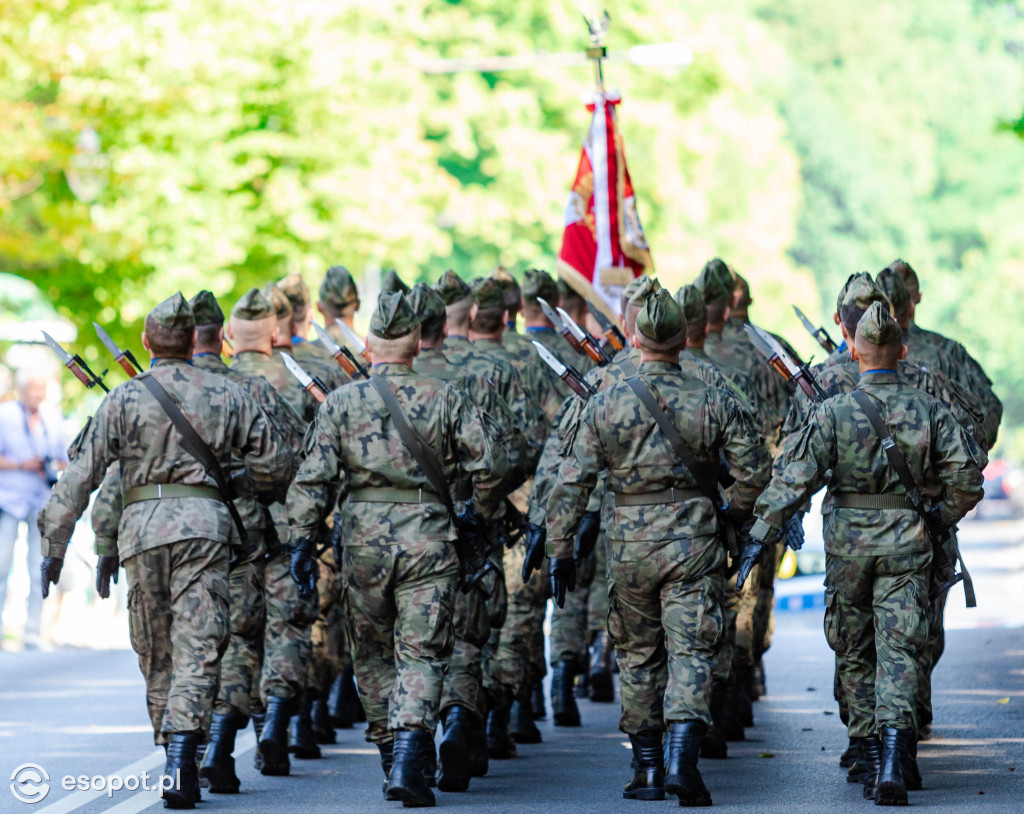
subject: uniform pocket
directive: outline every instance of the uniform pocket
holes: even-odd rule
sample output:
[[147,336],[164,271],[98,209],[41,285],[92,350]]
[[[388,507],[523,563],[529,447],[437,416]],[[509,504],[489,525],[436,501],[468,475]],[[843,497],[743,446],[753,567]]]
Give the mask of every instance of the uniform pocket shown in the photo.
[[824,631],[827,643],[834,652],[841,653],[843,649],[842,632],[842,622],[837,588],[832,587],[826,587],[824,598],[825,605],[824,622]]
[[133,649],[140,656],[148,654],[152,648],[153,634],[151,611],[147,598],[138,585],[130,588],[127,601],[127,606],[129,617],[130,642]]
[[614,584],[609,586],[609,597],[607,619],[607,629],[613,645],[624,641],[625,625],[619,607],[619,602],[615,593]]
[[724,616],[720,599],[713,590],[701,589],[699,597],[700,606],[697,630],[697,641],[711,648],[717,647],[724,632]]

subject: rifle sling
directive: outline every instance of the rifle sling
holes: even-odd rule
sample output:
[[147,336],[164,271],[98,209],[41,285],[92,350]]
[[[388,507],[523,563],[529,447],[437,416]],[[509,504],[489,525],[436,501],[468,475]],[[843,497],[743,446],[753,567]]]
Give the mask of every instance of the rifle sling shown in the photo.
[[[868,394],[862,390],[853,390],[852,395],[865,414],[881,442],[889,463],[907,492],[907,498],[924,523],[926,531],[929,527],[927,512],[924,506],[919,488],[914,478],[907,460],[897,446],[880,413]],[[972,581],[957,547],[955,555],[960,564],[967,607],[976,607],[976,599]],[[940,541],[932,539],[933,553],[933,560],[940,573],[954,568]]]
[[188,454],[192,456],[215,481],[219,492],[239,535],[242,548],[248,548],[248,539],[243,522],[231,498],[229,483],[214,453],[198,434],[176,403],[157,380],[151,375],[140,375],[138,378],[150,392],[164,411],[181,436],[183,447]]

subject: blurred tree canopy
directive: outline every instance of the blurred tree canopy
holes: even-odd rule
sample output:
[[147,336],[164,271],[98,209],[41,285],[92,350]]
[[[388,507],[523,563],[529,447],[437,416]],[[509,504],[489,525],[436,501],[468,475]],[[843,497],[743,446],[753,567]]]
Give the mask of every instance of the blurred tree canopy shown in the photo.
[[[589,69],[548,68],[497,73],[425,74],[419,66],[429,59],[581,50],[587,39],[576,2],[464,0],[4,0],[0,22],[0,270],[30,277],[79,328],[95,319],[137,349],[143,314],[171,292],[209,288],[230,303],[250,286],[299,270],[315,290],[325,267],[339,262],[357,272],[395,266],[407,281],[436,278],[448,266],[472,276],[501,263],[513,269],[552,264],[559,245],[565,201],[588,118],[580,98],[593,86]],[[639,205],[659,275],[672,287],[692,279],[706,258],[719,253],[752,281],[755,319],[784,333],[809,355],[813,344],[793,321],[790,302],[827,321],[837,288],[851,271],[879,268],[903,255],[921,274],[925,293],[918,321],[959,338],[987,366],[1007,407],[1006,425],[1024,425],[1024,370],[1004,342],[1024,320],[1023,149],[1008,133],[1022,108],[1022,3],[989,1],[759,0],[624,0],[612,5],[611,50],[674,39],[691,45],[696,59],[686,70],[609,64],[608,84],[624,91],[620,117]],[[89,327],[76,346],[92,362],[101,352]]]

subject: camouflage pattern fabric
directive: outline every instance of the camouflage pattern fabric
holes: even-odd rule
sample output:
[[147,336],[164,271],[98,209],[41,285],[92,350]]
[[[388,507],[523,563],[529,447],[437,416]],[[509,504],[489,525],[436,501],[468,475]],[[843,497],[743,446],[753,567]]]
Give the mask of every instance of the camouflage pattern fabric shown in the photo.
[[302,420],[308,424],[315,416],[318,406],[316,399],[307,392],[293,375],[289,372],[280,358],[256,351],[238,351],[232,359],[230,369],[254,377],[261,377],[268,381],[273,388]]
[[[571,365],[584,376],[596,366],[587,355],[577,353],[565,337],[552,328],[542,327],[528,327],[524,338],[528,340],[531,356],[523,358],[525,362],[531,362],[535,364],[540,361],[532,341],[538,341],[547,349],[564,365]],[[548,373],[547,377],[550,385],[555,391],[560,401],[575,394],[563,380],[555,375],[547,365],[541,362],[541,367]]]
[[100,556],[118,555],[118,531],[123,509],[122,504],[122,492],[120,474],[120,463],[116,460],[108,469],[94,500],[91,515],[91,523],[94,534],[94,552]]
[[[531,345],[532,357],[521,356],[510,351],[500,341],[489,339],[479,339],[472,342],[472,348],[489,354],[505,361],[513,367],[519,375],[528,394],[541,409],[548,424],[552,421],[562,401],[554,385],[555,375],[539,359],[536,349]],[[444,351],[451,359],[461,348],[464,338],[450,336],[445,339]]]
[[266,617],[263,646],[264,653],[259,685],[261,698],[264,704],[269,696],[298,700],[302,698],[308,685],[312,652],[311,629],[319,614],[318,598],[315,592],[307,597],[301,596],[289,570],[289,555],[284,548],[268,558],[265,565],[265,595]]
[[333,390],[351,381],[349,377],[330,353],[320,344],[311,342],[293,336],[293,343],[290,351],[283,347],[284,352],[289,352],[304,370],[313,375],[319,376],[329,389]]
[[262,660],[264,628],[266,618],[264,557],[262,552],[250,561],[236,564],[230,569],[227,580],[229,599],[229,640],[220,665],[218,690],[213,712],[220,714],[234,714],[247,721],[252,711],[250,701],[254,686],[258,686]]
[[318,613],[310,632],[312,654],[309,666],[307,690],[314,698],[324,694],[333,679],[344,667],[344,616],[341,606],[341,582],[333,552],[328,548],[317,559],[318,577],[316,586]]

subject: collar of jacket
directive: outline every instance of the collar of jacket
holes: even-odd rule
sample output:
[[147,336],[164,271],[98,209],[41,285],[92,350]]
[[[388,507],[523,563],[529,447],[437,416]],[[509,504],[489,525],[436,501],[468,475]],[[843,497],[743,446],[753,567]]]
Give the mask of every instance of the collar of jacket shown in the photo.
[[372,373],[375,375],[381,375],[386,377],[390,376],[409,375],[413,373],[413,369],[406,364],[390,362],[383,362],[372,365]]
[[651,374],[676,373],[681,372],[681,367],[677,364],[661,361],[644,361],[640,364],[639,371],[641,373]]
[[879,384],[894,384],[898,383],[898,376],[896,370],[886,369],[879,369],[862,372],[860,375],[860,380],[859,387],[868,384],[872,385]]
[[161,366],[166,366],[180,364],[192,365],[191,360],[177,357],[153,357],[150,364],[150,368]]

